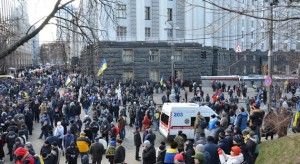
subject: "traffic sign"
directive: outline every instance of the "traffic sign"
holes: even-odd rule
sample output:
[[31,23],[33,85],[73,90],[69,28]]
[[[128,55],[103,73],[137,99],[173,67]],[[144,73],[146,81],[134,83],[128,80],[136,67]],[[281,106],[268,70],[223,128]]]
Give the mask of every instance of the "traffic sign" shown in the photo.
[[269,87],[272,83],[272,80],[270,76],[265,76],[265,81],[264,82],[265,86]]
[[242,51],[242,49],[239,44],[238,44],[235,50],[236,53],[241,53]]

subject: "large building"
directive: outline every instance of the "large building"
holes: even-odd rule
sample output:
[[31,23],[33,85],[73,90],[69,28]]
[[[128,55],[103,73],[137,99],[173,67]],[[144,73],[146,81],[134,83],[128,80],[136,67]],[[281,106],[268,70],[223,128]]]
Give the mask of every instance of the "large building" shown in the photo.
[[[212,46],[221,47],[227,49],[234,49],[239,45],[244,51],[249,50],[254,51],[259,50],[264,51],[268,50],[269,28],[270,22],[268,19],[270,16],[270,0],[212,0],[208,1],[186,0],[122,0],[111,4],[112,10],[104,10],[106,6],[95,4],[95,2],[82,0],[79,8],[81,16],[85,19],[89,26],[95,29],[90,36],[95,37],[102,41],[148,41],[152,42],[173,40],[177,42],[197,42],[205,46]],[[298,32],[298,20],[290,20],[288,21],[274,21],[273,25],[274,29],[273,38],[273,50],[280,50],[285,51],[296,50],[300,50],[300,32]],[[297,12],[294,8],[288,7],[288,1],[279,0],[279,4],[274,4],[273,17],[277,20],[289,17],[297,17]],[[242,15],[219,8],[212,4],[218,5],[229,9],[241,12],[249,16]],[[106,13],[111,14],[108,19]],[[264,19],[258,19],[254,17],[266,18]]]
[[[27,1],[11,0],[0,0],[0,40],[1,38],[0,44],[1,50],[2,50],[16,42],[25,35],[30,26],[28,18],[27,7]],[[0,60],[1,66],[1,73],[6,73],[9,68],[21,69],[32,65],[32,42],[27,42],[11,54],[3,59]]]
[[68,64],[69,60],[68,59],[68,52],[66,51],[68,44],[60,42],[55,42],[51,43],[45,43],[40,46],[40,59],[42,64],[45,64],[50,63],[48,64],[63,65]]

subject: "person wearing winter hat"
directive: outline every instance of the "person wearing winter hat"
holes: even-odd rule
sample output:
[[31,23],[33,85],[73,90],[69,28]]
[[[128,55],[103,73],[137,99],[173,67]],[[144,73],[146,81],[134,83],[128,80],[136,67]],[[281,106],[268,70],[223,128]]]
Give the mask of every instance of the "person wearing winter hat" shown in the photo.
[[40,154],[46,153],[48,156],[51,152],[51,148],[52,149],[50,144],[49,141],[45,141],[43,146],[42,147],[40,151]]
[[219,157],[221,164],[239,164],[243,162],[244,160],[243,153],[242,155],[240,147],[236,146],[233,146],[231,149],[230,155],[225,154],[223,150],[220,147],[218,150]]
[[144,143],[144,148],[142,156],[143,158],[143,164],[152,164],[156,163],[156,152],[154,146],[149,142],[151,141],[145,140]]
[[34,163],[34,158],[30,155],[29,157],[29,152],[22,147],[17,148],[14,152],[15,157],[16,155],[16,164],[21,164],[25,163],[32,164]]
[[174,164],[184,164],[185,162],[184,157],[182,153],[179,153],[175,155],[174,158]]
[[209,163],[211,158],[210,154],[206,151],[204,145],[202,144],[198,144],[195,149],[195,153],[194,157],[193,155],[195,164]]
[[89,148],[91,144],[91,140],[90,139],[86,137],[84,132],[82,132],[81,131],[80,136],[81,137],[77,138],[76,143],[80,153],[81,157],[89,152]]

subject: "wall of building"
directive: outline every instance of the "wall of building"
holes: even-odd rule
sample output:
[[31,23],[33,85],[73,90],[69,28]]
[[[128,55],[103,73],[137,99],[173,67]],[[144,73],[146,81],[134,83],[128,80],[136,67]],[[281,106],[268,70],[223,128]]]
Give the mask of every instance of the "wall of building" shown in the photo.
[[[132,72],[134,81],[135,80],[143,82],[150,80],[159,81],[162,76],[167,80],[171,75],[171,55],[176,56],[176,51],[182,51],[182,59],[178,61],[174,60],[175,68],[179,73],[179,79],[188,80],[199,80],[200,76],[231,75],[240,75],[263,74],[262,70],[262,66],[267,64],[267,51],[245,51],[241,53],[236,53],[232,50],[228,50],[215,47],[204,47],[197,43],[178,43],[172,46],[166,42],[153,43],[143,42],[100,42],[98,47],[92,45],[85,48],[80,58],[80,66],[82,69],[84,74],[96,74],[103,58],[105,58],[108,66],[100,78],[107,81],[114,80],[126,79],[126,73]],[[274,64],[278,68],[274,69],[274,74],[293,75],[296,71],[299,64],[295,61],[300,61],[299,53],[294,51],[293,54],[279,51],[274,53]],[[133,60],[130,62],[124,62],[124,50],[132,50],[133,54]],[[159,57],[157,61],[150,61],[150,54],[151,50],[158,50]],[[203,52],[207,55],[203,58]],[[288,57],[293,56],[292,59]]]

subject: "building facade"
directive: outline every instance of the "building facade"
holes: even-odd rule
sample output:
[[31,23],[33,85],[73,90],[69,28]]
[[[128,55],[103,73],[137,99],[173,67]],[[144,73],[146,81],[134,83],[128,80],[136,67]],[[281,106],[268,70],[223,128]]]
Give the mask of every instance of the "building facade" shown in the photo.
[[[193,0],[120,0],[112,3],[111,6],[114,11],[111,15],[111,19],[107,19],[103,6],[94,4],[90,2],[82,0],[79,9],[91,26],[97,29],[92,32],[98,37],[100,41],[148,41],[152,42],[172,40],[176,42],[197,42],[203,46],[216,47],[221,47],[227,49],[234,49],[239,45],[244,52],[248,50],[255,51],[257,50],[264,51],[269,50],[268,45],[270,23],[269,19],[270,15],[270,0],[243,0],[239,1],[233,0],[212,0],[208,2]],[[273,51],[280,51],[300,50],[300,33],[298,29],[299,21],[295,20],[287,21],[273,21]],[[293,8],[289,7],[289,1],[278,0],[279,4],[274,4],[273,15],[274,19],[277,20],[293,17],[297,17],[297,11]],[[213,4],[244,13],[243,15],[221,9]],[[90,12],[95,13],[102,13],[89,16]]]
[[62,65],[69,64],[66,62],[70,61],[68,59],[68,55],[66,51],[66,46],[68,46],[67,44],[59,42],[55,42],[51,43],[45,43],[41,45],[40,50],[40,59],[42,64],[45,64],[50,63],[48,64]]
[[[28,18],[27,7],[27,1],[9,0],[1,0],[0,5],[0,40],[1,38],[0,44],[1,50],[2,50],[16,42],[25,35],[30,26]],[[7,73],[8,68],[22,69],[23,68],[28,67],[32,65],[32,42],[27,42],[11,54],[3,59],[0,59],[1,67],[1,73]]]
[[[267,51],[250,51],[250,50],[240,53],[235,53],[234,50],[227,50],[223,48],[211,47],[204,47],[198,43],[176,43],[173,45],[166,42],[151,43],[145,42],[101,42],[96,46],[87,46],[83,51],[80,60],[80,66],[82,69],[84,74],[96,74],[103,58],[105,58],[107,63],[107,68],[102,75],[97,78],[107,81],[118,80],[122,79],[124,81],[131,79],[140,82],[152,81],[159,82],[162,76],[166,80],[172,75],[171,62],[171,58],[173,55],[174,67],[178,74],[178,79],[186,81],[195,80],[200,80],[201,76],[244,75],[251,75],[266,74],[262,68],[267,65]],[[300,53],[295,51],[291,53],[289,52],[278,51],[274,53],[274,74],[279,75],[295,75],[298,69],[299,57]]]

